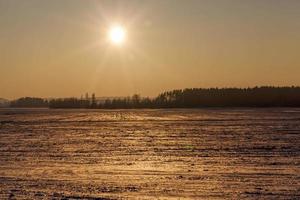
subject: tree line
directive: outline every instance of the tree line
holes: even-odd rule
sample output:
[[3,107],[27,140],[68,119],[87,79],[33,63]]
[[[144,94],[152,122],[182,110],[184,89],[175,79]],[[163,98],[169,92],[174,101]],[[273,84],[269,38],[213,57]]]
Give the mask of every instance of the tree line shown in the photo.
[[[11,103],[11,107],[23,107],[21,106],[29,107],[29,105],[36,107],[63,108],[88,108],[111,109],[151,108],[188,108],[211,107],[300,107],[300,87],[256,87],[252,88],[211,88],[207,89],[199,88],[194,88],[179,90],[168,91],[160,94],[156,98],[142,97],[136,94],[130,97],[107,99],[104,101],[98,102],[94,94],[91,99],[75,98],[69,98],[53,99],[49,101],[37,98],[22,98]],[[25,103],[26,101],[30,101],[30,103]]]
[[9,104],[10,107],[18,108],[30,108],[35,107],[39,108],[44,107],[49,107],[49,103],[48,101],[41,98],[29,97],[23,97],[16,100],[10,101]]

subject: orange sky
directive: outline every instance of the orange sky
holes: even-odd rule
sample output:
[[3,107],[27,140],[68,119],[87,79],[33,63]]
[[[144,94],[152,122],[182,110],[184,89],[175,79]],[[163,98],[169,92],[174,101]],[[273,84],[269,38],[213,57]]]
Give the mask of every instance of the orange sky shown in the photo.
[[[191,0],[187,1],[177,0],[122,0],[118,1],[84,0],[28,0],[24,1],[12,0],[0,0],[0,97],[12,99],[23,96],[56,97],[80,96],[86,92],[95,92],[97,96],[125,96],[139,93],[144,96],[153,96],[165,90],[193,87],[244,87],[260,85],[272,85],[279,86],[300,85],[300,0],[253,0],[249,1],[231,0]],[[107,28],[117,22],[127,28],[127,41],[120,47],[107,43]]]

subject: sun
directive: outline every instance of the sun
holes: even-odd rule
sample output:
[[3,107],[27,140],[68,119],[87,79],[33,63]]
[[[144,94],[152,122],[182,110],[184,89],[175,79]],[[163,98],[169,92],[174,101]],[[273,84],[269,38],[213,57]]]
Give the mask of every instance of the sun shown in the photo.
[[111,27],[108,33],[109,40],[114,44],[119,45],[123,43],[124,43],[125,38],[126,34],[125,29],[121,26],[118,25]]

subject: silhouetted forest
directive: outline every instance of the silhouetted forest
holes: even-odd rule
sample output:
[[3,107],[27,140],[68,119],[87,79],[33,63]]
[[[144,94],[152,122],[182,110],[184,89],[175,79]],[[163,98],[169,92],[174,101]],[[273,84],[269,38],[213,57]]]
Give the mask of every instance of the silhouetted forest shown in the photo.
[[49,107],[49,105],[48,101],[41,98],[29,97],[24,97],[10,102],[10,107],[22,107],[26,108],[39,107]]
[[27,97],[18,99],[10,102],[10,107],[38,107],[61,108],[88,108],[111,109],[151,108],[187,108],[210,107],[300,107],[300,87],[257,87],[253,88],[221,88],[223,89],[214,88],[206,89],[196,88],[163,92],[154,98],[142,97],[136,94],[130,97],[107,99],[103,101],[98,101],[93,93],[92,98],[65,98],[46,100],[39,98],[35,98]]
[[145,108],[186,108],[209,107],[300,107],[300,87],[256,87],[254,88],[221,88],[223,89],[214,88],[206,89],[196,88],[180,90],[175,90],[162,93],[154,98],[142,97],[138,95],[133,95],[132,97],[108,99],[103,102],[97,102],[94,95],[91,100],[74,99],[55,99],[49,102],[49,108],[91,108],[114,109]]

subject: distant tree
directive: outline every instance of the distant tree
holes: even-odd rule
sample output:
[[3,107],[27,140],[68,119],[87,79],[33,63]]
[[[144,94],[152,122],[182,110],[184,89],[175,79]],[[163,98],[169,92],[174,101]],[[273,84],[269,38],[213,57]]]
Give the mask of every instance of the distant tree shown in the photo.
[[96,108],[97,106],[95,94],[93,92],[92,97],[91,108]]
[[140,107],[140,103],[141,99],[140,95],[136,94],[135,93],[132,97],[132,99],[131,99],[133,107],[136,108]]

